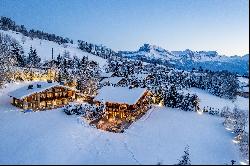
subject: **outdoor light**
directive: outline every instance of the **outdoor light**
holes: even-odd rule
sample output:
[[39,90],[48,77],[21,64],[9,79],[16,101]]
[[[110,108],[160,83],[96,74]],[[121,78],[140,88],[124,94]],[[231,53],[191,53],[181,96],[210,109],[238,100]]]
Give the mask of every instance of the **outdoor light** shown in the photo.
[[240,164],[243,165],[248,165],[248,163],[241,161],[240,160]]
[[199,109],[198,111],[197,109],[197,113],[201,115],[203,114],[203,110]]
[[233,142],[237,144],[240,142],[238,141],[233,139],[232,142]]

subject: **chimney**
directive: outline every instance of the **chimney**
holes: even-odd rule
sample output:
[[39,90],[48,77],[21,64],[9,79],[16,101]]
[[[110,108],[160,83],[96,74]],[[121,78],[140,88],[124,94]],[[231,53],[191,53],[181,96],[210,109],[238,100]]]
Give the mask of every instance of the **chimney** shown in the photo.
[[53,59],[53,47],[52,49],[52,61]]
[[28,89],[33,89],[33,85],[28,85]]

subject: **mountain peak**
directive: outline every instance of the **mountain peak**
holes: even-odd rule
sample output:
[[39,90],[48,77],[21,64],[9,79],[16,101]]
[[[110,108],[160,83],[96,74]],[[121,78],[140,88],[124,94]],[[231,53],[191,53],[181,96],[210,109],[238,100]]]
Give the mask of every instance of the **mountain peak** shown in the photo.
[[162,52],[166,52],[168,51],[158,46],[146,43],[144,45],[140,47],[138,51],[150,52],[153,51]]

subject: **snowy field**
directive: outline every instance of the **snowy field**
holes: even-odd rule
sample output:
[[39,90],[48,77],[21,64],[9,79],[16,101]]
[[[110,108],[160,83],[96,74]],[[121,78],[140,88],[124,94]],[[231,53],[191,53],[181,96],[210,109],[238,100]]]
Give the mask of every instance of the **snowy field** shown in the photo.
[[200,101],[200,108],[206,107],[208,106],[216,108],[221,110],[224,106],[228,106],[232,109],[236,106],[240,109],[247,110],[245,111],[249,112],[249,98],[245,98],[240,96],[237,96],[236,100],[234,101],[227,99],[222,98],[215,96],[208,92],[207,91],[196,88],[189,88],[188,90],[184,90],[184,94],[188,93],[192,94],[196,94],[199,97]]
[[10,104],[10,98],[5,94],[10,91],[21,85],[15,84],[8,84],[6,89],[0,91],[0,164],[156,164],[160,162],[163,164],[176,164],[182,155],[186,145],[190,146],[190,156],[191,164],[229,164],[232,159],[240,163],[238,148],[232,141],[233,134],[224,129],[222,123],[223,119],[205,114],[200,115],[194,112],[188,112],[162,107],[157,107],[152,109],[143,117],[138,121],[131,125],[130,128],[123,133],[111,133],[103,131],[90,127],[86,124],[80,124],[77,120],[77,116],[68,116],[59,109],[47,111],[31,113],[23,113]]

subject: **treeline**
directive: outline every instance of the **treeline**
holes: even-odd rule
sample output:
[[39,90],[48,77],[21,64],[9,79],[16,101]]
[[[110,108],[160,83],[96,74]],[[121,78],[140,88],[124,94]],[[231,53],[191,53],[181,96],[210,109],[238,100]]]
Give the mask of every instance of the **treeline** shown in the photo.
[[10,30],[14,31],[19,32],[25,36],[32,38],[30,39],[37,38],[44,40],[47,40],[55,42],[59,44],[69,43],[73,44],[73,40],[71,40],[68,38],[64,38],[60,36],[56,36],[58,35],[48,33],[38,30],[30,29],[32,30],[27,30],[25,26],[23,25],[18,25],[12,20],[10,18],[1,16],[0,23],[0,29],[5,30]]
[[106,47],[101,45],[98,45],[86,42],[87,41],[78,40],[78,48],[84,51],[100,57],[106,59],[107,59],[113,56],[117,56],[117,53],[109,48]]
[[30,46],[30,50],[27,56],[24,55],[24,52],[22,47],[18,41],[10,36],[2,33],[0,33],[0,50],[1,68],[6,67],[8,68],[12,66],[23,67],[40,67],[41,58],[37,55],[36,49],[34,49],[31,47]]
[[226,128],[226,129],[230,131],[236,135],[236,137],[234,137],[234,141],[239,144],[238,145],[239,149],[242,159],[246,161],[249,159],[249,130],[247,130],[248,122],[249,121],[248,117],[247,110],[242,110],[236,107],[235,106],[232,110],[227,106],[222,109],[221,116],[225,118],[223,124]]
[[[32,38],[30,39],[36,38],[44,40],[52,41],[57,43],[60,44],[70,43],[73,44],[73,40],[70,39],[66,37],[66,38],[52,34],[48,33],[38,30],[30,29],[32,30],[27,30],[25,26],[23,25],[18,25],[12,20],[10,18],[1,16],[0,23],[0,29],[5,30],[5,31],[10,30],[14,31],[19,32],[25,36]],[[90,43],[80,40],[78,40],[78,48],[84,51],[106,59],[109,57],[118,55],[115,51],[111,50],[111,49],[101,45],[98,45]]]
[[[202,70],[202,67],[198,70],[194,70],[190,72],[179,70],[165,66],[161,66],[152,64],[148,64],[144,65],[141,61],[133,60],[129,60],[122,58],[108,58],[108,67],[107,71],[112,72],[117,76],[122,76],[126,78],[130,75],[135,75],[138,73],[147,73],[155,79],[153,79],[136,84],[142,87],[146,87],[152,91],[156,92],[161,91],[167,92],[169,87],[174,86],[178,90],[185,89],[193,87],[199,88],[207,91],[217,96],[232,99],[236,99],[237,93],[239,87],[237,77],[235,74],[230,73],[226,71],[218,71]],[[127,81],[128,84],[132,82],[136,82],[136,80],[132,81]]]
[[236,75],[231,73],[227,71],[215,71],[217,72],[211,71],[206,71],[208,72],[204,72],[198,75],[192,74],[190,79],[190,83],[189,86],[194,87],[200,88],[201,89],[206,90],[214,95],[221,97],[232,99],[236,98],[237,93],[239,86],[238,82],[237,77]]

